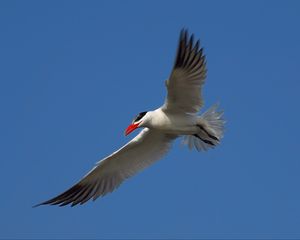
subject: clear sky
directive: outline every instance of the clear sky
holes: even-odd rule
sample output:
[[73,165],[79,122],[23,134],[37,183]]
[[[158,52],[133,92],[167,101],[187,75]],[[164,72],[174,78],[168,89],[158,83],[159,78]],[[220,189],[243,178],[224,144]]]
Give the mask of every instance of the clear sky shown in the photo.
[[[300,50],[300,1],[294,1],[0,1],[0,45],[1,163],[0,238],[152,238],[181,237],[190,238],[257,238],[300,238],[300,160],[299,156]],[[82,177],[97,161],[126,143],[132,136],[124,137],[124,130],[138,112],[158,107],[163,103],[166,92],[164,84],[173,64],[179,32],[182,27],[186,27],[200,39],[207,55],[208,77],[203,92],[206,109],[217,101],[224,110],[227,122],[225,137],[219,147],[206,153],[191,152],[176,141],[172,150],[164,159],[127,181],[114,193],[83,206],[62,208],[47,206],[32,209],[33,205],[50,198],[65,190]]]

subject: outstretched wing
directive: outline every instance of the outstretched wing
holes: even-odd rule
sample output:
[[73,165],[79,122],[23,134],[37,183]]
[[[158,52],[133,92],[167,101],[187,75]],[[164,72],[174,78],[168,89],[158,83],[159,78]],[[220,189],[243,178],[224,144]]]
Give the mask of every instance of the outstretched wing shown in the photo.
[[201,95],[201,88],[203,84],[206,77],[206,65],[205,58],[202,47],[199,50],[199,39],[194,45],[194,38],[193,33],[190,38],[188,35],[188,31],[183,29],[181,32],[174,66],[169,79],[166,82],[167,91],[168,91],[166,100],[162,108],[164,111],[173,112],[189,113],[194,114],[198,112],[203,104],[203,101]]
[[50,204],[63,206],[69,204],[73,205],[82,204],[92,198],[96,200],[99,196],[103,196],[114,190],[125,180],[153,163],[164,155],[168,150],[175,136],[163,134],[157,131],[145,128],[132,140],[120,149],[109,156],[98,162],[96,166],[85,176],[79,182],[69,189],[56,197],[55,197],[36,206]]

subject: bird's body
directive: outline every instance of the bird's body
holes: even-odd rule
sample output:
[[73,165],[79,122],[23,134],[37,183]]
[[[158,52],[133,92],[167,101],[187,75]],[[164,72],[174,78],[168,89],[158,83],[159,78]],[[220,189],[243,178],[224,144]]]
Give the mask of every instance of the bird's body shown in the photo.
[[71,188],[56,197],[44,202],[38,205],[50,204],[53,205],[58,204],[62,206],[69,204],[73,205],[82,204],[91,199],[96,200],[99,196],[103,196],[117,188],[123,181],[152,164],[167,153],[172,143],[177,137],[184,137],[184,142],[190,149],[194,148],[199,151],[207,150],[218,145],[223,135],[224,120],[222,118],[223,113],[216,110],[218,106],[213,106],[200,116],[198,114],[203,102],[201,95],[201,89],[206,77],[206,63],[202,48],[199,49],[199,40],[195,44],[193,35],[189,38],[186,30],[182,30],[180,36],[179,44],[173,69],[169,78],[165,83],[168,93],[164,104],[158,109],[151,111],[139,113],[125,131],[125,135],[129,134],[137,128],[144,128],[139,134],[124,146],[110,155],[98,162],[95,167]]
[[157,110],[147,112],[147,116],[149,113],[149,120],[144,126],[149,128],[150,129],[155,129],[159,130],[164,133],[168,134],[181,135],[187,135],[196,134],[198,130],[197,125],[196,127],[198,116],[189,114],[184,114],[172,113],[165,112],[162,108],[158,108]]

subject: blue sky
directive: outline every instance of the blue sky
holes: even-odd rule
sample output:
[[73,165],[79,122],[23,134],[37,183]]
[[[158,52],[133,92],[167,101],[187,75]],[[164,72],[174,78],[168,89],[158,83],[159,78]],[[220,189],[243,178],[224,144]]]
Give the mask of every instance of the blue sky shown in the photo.
[[[300,1],[64,1],[0,1],[0,36],[1,172],[0,178],[2,185],[0,228],[0,238],[152,238],[181,237],[190,238],[293,238],[300,237],[300,177],[299,148],[300,34],[299,30],[300,14]],[[31,206],[56,195],[69,187],[84,175],[97,161],[126,143],[132,136],[124,137],[123,132],[134,116],[139,112],[159,107],[163,102],[166,93],[163,82],[168,77],[173,63],[179,32],[182,27],[186,27],[200,39],[207,55],[208,77],[203,92],[206,108],[218,101],[224,110],[227,122],[225,137],[219,147],[206,153],[199,153],[180,146],[180,142],[176,141],[172,150],[164,159],[126,182],[114,193],[96,201],[75,208],[43,207],[33,209]]]

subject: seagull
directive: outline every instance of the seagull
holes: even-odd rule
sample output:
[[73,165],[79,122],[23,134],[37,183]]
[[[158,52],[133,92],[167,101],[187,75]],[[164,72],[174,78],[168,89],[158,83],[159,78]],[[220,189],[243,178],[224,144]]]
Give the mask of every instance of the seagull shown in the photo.
[[218,105],[214,105],[201,115],[198,113],[203,104],[203,100],[201,94],[201,89],[206,77],[207,72],[205,56],[198,40],[194,42],[194,35],[189,35],[188,29],[181,29],[177,51],[173,68],[169,77],[165,82],[167,94],[164,104],[159,108],[152,111],[146,111],[139,113],[125,131],[126,136],[138,128],[142,128],[139,134],[118,150],[96,163],[96,166],[90,171],[78,182],[66,191],[55,197],[35,206],[46,205],[57,205],[62,206],[69,205],[73,206],[86,203],[90,199],[95,200],[113,191],[120,186],[122,182],[149,166],[164,156],[170,148],[173,141],[179,137],[183,137],[183,144],[187,145],[190,149],[195,149],[198,151],[205,151],[218,145],[223,135],[225,122],[223,118],[223,111],[218,111]]

